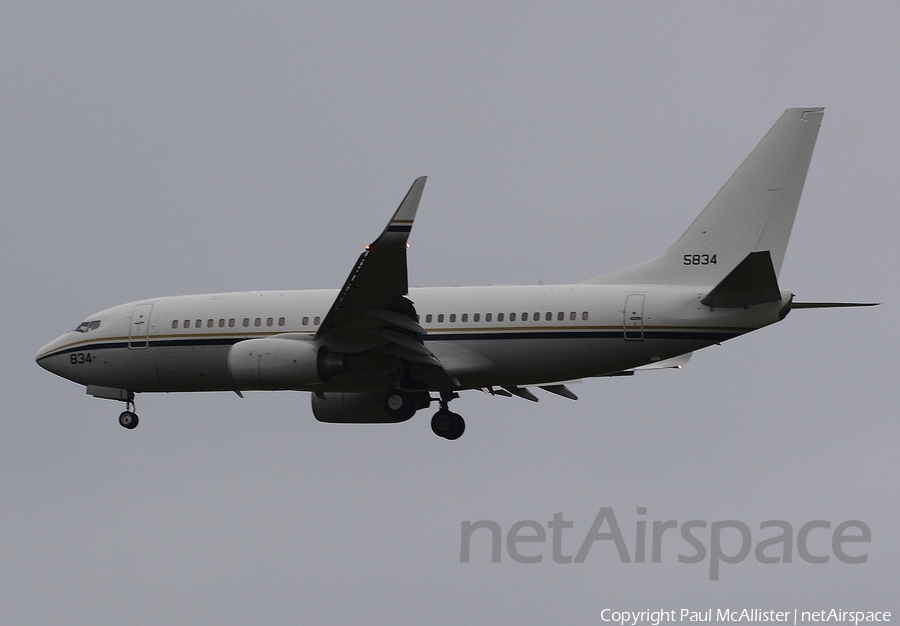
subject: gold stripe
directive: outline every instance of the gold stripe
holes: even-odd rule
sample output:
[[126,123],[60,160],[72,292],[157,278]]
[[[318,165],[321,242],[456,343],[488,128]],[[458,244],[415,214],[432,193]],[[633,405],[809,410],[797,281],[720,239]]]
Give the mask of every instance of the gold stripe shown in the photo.
[[[613,326],[516,326],[476,327],[459,326],[455,327],[426,328],[428,333],[458,332],[462,331],[475,332],[482,332],[535,331],[560,331],[569,330],[598,331],[620,331],[626,329],[621,325]],[[659,331],[663,330],[678,331],[693,331],[708,332],[712,331],[727,332],[744,332],[752,330],[744,327],[717,327],[673,326],[638,326],[628,328],[629,331]]]

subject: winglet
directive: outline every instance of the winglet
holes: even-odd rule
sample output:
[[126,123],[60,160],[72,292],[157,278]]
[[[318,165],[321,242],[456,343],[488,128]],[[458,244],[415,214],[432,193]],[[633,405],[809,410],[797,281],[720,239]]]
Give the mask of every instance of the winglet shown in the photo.
[[416,179],[381,235],[370,245],[405,243],[411,230],[413,223],[422,195],[427,176],[422,176]]

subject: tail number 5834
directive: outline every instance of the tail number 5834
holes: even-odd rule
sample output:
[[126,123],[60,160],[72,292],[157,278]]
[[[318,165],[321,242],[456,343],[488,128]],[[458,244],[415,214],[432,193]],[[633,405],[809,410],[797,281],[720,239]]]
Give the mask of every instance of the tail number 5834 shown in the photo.
[[683,257],[683,265],[717,265],[717,254],[710,255],[708,254],[685,254]]

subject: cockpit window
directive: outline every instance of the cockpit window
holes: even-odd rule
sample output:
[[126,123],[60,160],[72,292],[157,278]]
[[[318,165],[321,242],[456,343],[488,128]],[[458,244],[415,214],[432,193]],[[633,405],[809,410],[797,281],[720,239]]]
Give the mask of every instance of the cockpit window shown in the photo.
[[100,327],[100,320],[95,320],[91,321],[86,321],[81,323],[75,330],[77,332],[84,333],[89,332],[95,330]]

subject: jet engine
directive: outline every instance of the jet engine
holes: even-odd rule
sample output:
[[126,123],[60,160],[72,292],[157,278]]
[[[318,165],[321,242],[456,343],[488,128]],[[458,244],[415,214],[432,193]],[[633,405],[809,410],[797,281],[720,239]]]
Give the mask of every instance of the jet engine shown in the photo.
[[228,368],[233,381],[237,388],[243,390],[300,390],[321,382],[341,369],[344,360],[338,355],[330,354],[327,350],[306,337],[282,336],[243,340],[233,345],[229,351]]
[[405,421],[414,414],[416,410],[428,406],[430,401],[428,392],[416,392],[407,395],[408,399],[412,404],[408,415],[395,417],[387,412],[385,406],[385,395],[378,393],[333,393],[311,394],[311,404],[314,415],[318,421],[329,423],[395,423]]

